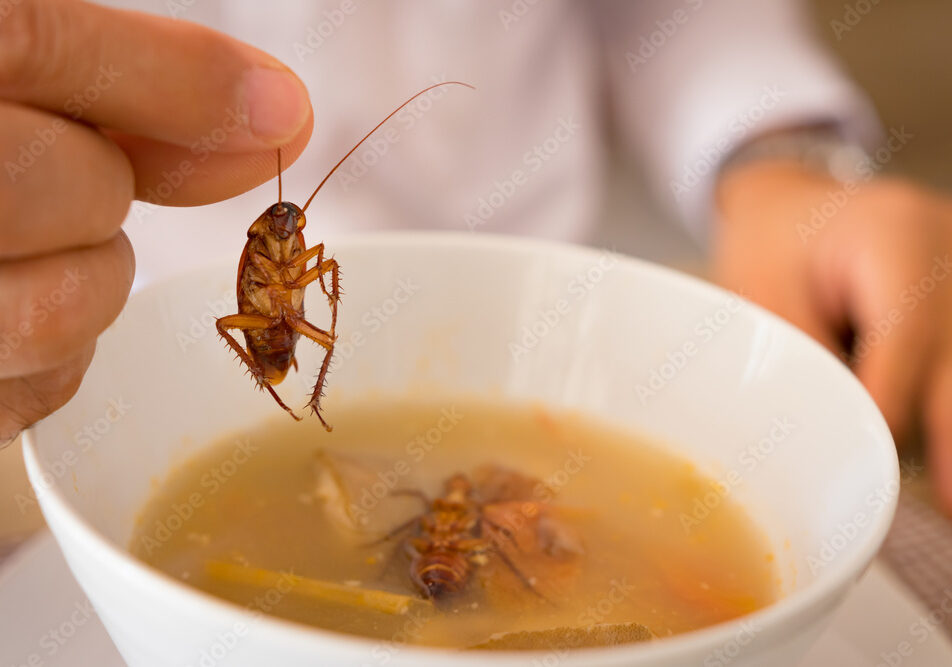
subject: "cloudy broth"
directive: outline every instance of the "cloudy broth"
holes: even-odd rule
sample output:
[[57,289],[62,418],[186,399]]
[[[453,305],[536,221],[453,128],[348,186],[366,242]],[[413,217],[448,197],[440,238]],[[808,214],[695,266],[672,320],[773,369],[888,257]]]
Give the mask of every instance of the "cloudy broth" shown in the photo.
[[[659,638],[728,620],[770,604],[778,596],[778,577],[770,547],[740,506],[727,497],[700,520],[694,519],[697,501],[717,487],[690,463],[638,438],[577,414],[549,411],[537,406],[465,401],[441,404],[380,399],[335,408],[333,433],[325,433],[315,419],[296,424],[283,416],[247,432],[226,437],[176,469],[160,485],[141,513],[130,547],[135,555],[171,576],[214,595],[288,619],[343,632],[426,645],[471,647],[501,632],[585,627],[605,623],[639,623]],[[483,522],[459,535],[452,577],[438,557],[430,573],[451,577],[460,590],[433,598],[413,579],[413,556],[431,537],[412,518],[433,508],[432,499],[447,494],[447,481],[457,472],[475,491],[466,514]],[[372,590],[415,601],[399,614],[322,596],[298,586],[302,579],[326,582],[357,591]],[[409,528],[385,536],[409,520]]]

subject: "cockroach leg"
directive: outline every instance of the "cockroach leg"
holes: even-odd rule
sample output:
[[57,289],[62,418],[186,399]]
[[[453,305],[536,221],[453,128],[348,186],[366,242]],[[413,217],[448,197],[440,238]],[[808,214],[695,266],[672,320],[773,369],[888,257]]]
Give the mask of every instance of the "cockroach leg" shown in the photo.
[[253,329],[266,329],[275,325],[275,321],[263,315],[245,314],[233,314],[216,319],[216,327],[219,334],[247,367],[252,374],[259,387],[266,389],[278,404],[296,420],[300,422],[302,418],[297,416],[282,400],[265,377],[264,372],[232,335],[227,330],[232,329],[248,330]]
[[[332,310],[332,323],[331,332],[336,322],[336,311],[337,303],[340,299],[339,278],[339,266],[336,260],[332,258],[326,260],[320,259],[316,265],[304,273],[290,285],[291,289],[302,289],[315,280],[319,280],[322,290],[327,297]],[[331,272],[331,292],[327,291],[324,281],[324,274]]]
[[545,602],[551,602],[548,598],[544,596],[516,565],[502,549],[497,546],[493,546],[493,549],[502,561],[517,577],[529,590]]
[[334,347],[335,339],[332,333],[323,330],[311,324],[298,315],[293,313],[286,315],[286,320],[292,329],[323,347],[328,351],[332,353]]
[[497,523],[483,517],[481,522],[494,530],[503,534],[514,546],[518,546],[512,531],[505,527]]
[[[305,251],[291,261],[289,267],[297,267],[307,263],[312,258],[317,257],[316,268],[324,264],[323,253],[325,248],[323,243],[319,243]],[[317,276],[323,292],[330,300],[331,296],[327,291],[324,279],[324,272],[318,271]],[[307,282],[311,282],[314,278],[310,277]],[[302,275],[299,280],[303,279],[305,275]]]
[[423,592],[426,597],[430,597],[426,593],[428,590],[428,588],[422,577],[422,572],[412,569],[410,575],[412,583],[416,586],[419,591]]
[[318,257],[318,265],[322,262],[322,258],[324,247],[324,243],[318,243],[292,259],[289,263],[289,267],[297,267],[308,262],[311,258]]
[[328,349],[325,355],[314,386],[311,397],[307,405],[319,419],[324,427],[329,433],[333,429],[324,419],[320,412],[320,400],[324,392],[324,384],[329,367],[333,349]]
[[[316,245],[312,246],[293,259],[288,264],[288,268],[292,269],[306,264],[317,256],[317,265],[319,266],[324,263],[324,243],[319,243]],[[318,278],[321,284],[321,291],[327,294],[327,290],[324,286],[324,276],[319,274]],[[303,275],[298,278],[303,278]]]
[[323,394],[324,384],[333,352],[335,339],[334,335],[316,327],[297,315],[289,315],[286,320],[293,330],[310,339],[326,349],[325,357],[323,361],[309,401],[307,405],[319,419],[324,427],[329,433],[333,428],[326,422],[320,412],[320,399]]
[[258,252],[249,254],[249,261],[264,274],[269,280],[269,282],[278,283],[282,282],[284,278],[280,269],[271,259]]
[[322,264],[331,266],[331,283],[332,289],[331,294],[327,294],[326,289],[323,289],[323,277],[321,280],[322,288],[324,292],[328,297],[332,312],[331,323],[331,333],[334,334],[336,326],[338,305],[340,301],[341,292],[340,287],[340,269],[338,264],[335,259],[331,258]]
[[[490,541],[490,548],[499,556],[502,561],[520,580],[525,586],[544,601],[550,602],[547,598],[538,591],[534,585],[519,569],[516,565],[500,547],[494,541]],[[481,522],[492,529],[501,532],[514,546],[519,547],[514,536],[510,530],[482,516]]]

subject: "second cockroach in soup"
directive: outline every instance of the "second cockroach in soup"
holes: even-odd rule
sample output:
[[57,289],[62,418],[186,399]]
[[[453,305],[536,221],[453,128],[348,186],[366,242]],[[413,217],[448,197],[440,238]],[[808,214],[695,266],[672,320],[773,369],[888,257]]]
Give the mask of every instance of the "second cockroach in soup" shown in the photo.
[[[340,291],[340,267],[335,259],[324,257],[324,243],[307,248],[302,231],[306,223],[305,212],[313,199],[334,172],[365,140],[394,115],[419,96],[437,87],[454,84],[473,88],[465,83],[451,81],[433,85],[415,94],[386,117],[360,140],[328,173],[302,207],[282,200],[280,150],[278,156],[279,201],[261,214],[248,230],[248,239],[239,263],[237,282],[238,313],[219,318],[216,323],[218,332],[246,366],[259,387],[268,391],[277,403],[296,420],[301,420],[283,401],[273,388],[285,378],[291,365],[297,370],[295,349],[298,340],[302,335],[324,348],[325,355],[307,406],[320,420],[327,432],[332,429],[320,412],[320,401],[334,349]],[[304,313],[304,289],[315,280],[319,283],[331,309],[331,320],[327,331],[307,322]],[[246,347],[242,346],[228,331],[239,329],[244,333]],[[306,263],[315,258],[316,262],[309,270]]]
[[545,562],[567,564],[583,552],[569,526],[560,522],[556,515],[559,510],[535,499],[533,491],[543,487],[541,481],[497,465],[483,465],[471,477],[458,472],[444,481],[442,494],[432,500],[418,490],[396,490],[390,495],[416,495],[424,502],[424,512],[391,531],[382,540],[387,541],[405,532],[401,545],[410,559],[409,574],[417,590],[426,598],[439,602],[465,591],[476,571],[492,557],[499,559],[524,587],[542,600],[547,599],[534,582],[540,579],[531,571],[527,572],[513,560],[516,554],[527,555],[526,538],[531,538],[536,564]]

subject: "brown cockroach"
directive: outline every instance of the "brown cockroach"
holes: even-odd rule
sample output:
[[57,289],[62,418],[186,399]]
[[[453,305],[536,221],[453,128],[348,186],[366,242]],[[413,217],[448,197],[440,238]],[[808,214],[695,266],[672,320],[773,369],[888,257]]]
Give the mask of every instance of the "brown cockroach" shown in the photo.
[[[360,140],[326,175],[302,207],[282,200],[280,148],[278,152],[278,201],[261,214],[248,230],[248,239],[239,262],[237,281],[238,313],[218,318],[216,323],[218,332],[245,365],[260,388],[267,390],[278,404],[296,420],[301,420],[280,398],[273,387],[283,381],[291,365],[297,370],[295,347],[301,335],[324,347],[325,355],[307,406],[318,417],[326,430],[332,429],[320,413],[320,402],[336,339],[336,327],[340,297],[340,268],[335,258],[324,258],[325,248],[323,242],[307,249],[302,231],[306,223],[304,212],[330,177],[357,148],[388,120],[416,98],[437,87],[454,84],[474,88],[462,82],[448,81],[429,86],[412,96],[388,115]],[[303,306],[305,288],[316,279],[319,283],[332,311],[328,330],[318,328],[306,320]],[[228,332],[237,328],[244,333],[247,350]],[[316,262],[309,270],[306,263],[315,258]],[[330,290],[324,280],[329,275]]]
[[491,548],[491,542],[483,535],[482,526],[483,517],[478,504],[474,501],[472,485],[465,476],[458,473],[445,482],[443,496],[432,501],[428,510],[418,518],[417,536],[407,538],[404,543],[411,560],[410,575],[413,582],[423,595],[432,599],[439,599],[445,595],[459,592],[464,589],[474,568],[486,559],[485,553]]
[[[537,587],[533,578],[526,575],[507,554],[508,549],[520,550],[520,543],[516,532],[518,522],[498,521],[489,517],[490,512],[504,515],[515,506],[523,520],[541,516],[545,511],[544,503],[527,500],[523,490],[536,485],[536,481],[509,470],[492,465],[481,468],[483,482],[474,484],[467,476],[457,473],[446,480],[440,497],[431,500],[418,490],[395,490],[390,495],[412,495],[420,497],[426,505],[425,511],[387,534],[383,539],[387,540],[411,528],[413,532],[403,540],[403,546],[410,559],[410,578],[423,597],[438,601],[465,590],[476,569],[486,564],[491,556],[497,557],[522,583],[528,590],[543,600],[548,599]],[[494,486],[493,497],[484,498],[481,492]]]

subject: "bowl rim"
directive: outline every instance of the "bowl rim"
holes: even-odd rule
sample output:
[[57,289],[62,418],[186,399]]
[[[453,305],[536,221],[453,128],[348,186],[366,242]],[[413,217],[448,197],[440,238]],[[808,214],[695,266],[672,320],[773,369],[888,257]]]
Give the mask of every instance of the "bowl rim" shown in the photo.
[[[410,659],[416,664],[485,664],[485,656],[470,655],[458,649],[403,644],[333,631],[255,612],[195,588],[143,562],[95,529],[63,495],[58,477],[53,484],[45,484],[36,434],[32,427],[25,432],[22,446],[28,477],[43,511],[57,518],[49,523],[67,531],[72,542],[129,583],[178,607],[185,606],[219,623],[255,625],[262,635],[270,635],[287,645],[368,654],[375,646],[396,646],[401,660]],[[806,349],[839,377],[846,391],[859,391],[870,410],[868,431],[884,482],[898,486],[899,474],[898,459],[891,433],[875,402],[854,374],[823,346],[779,316],[733,292],[676,269],[606,249],[547,239],[455,231],[386,231],[333,235],[333,242],[350,248],[409,247],[515,252],[528,255],[545,254],[549,259],[563,257],[571,261],[594,259],[607,252],[653,282],[715,304],[729,298],[742,300],[746,316],[767,322]],[[761,646],[776,634],[787,634],[816,620],[810,611],[837,603],[869,565],[886,536],[898,503],[898,493],[889,493],[883,510],[875,514],[865,536],[854,549],[824,567],[824,576],[750,614],[653,642],[566,651],[567,661],[591,666],[625,657],[641,662],[676,657],[687,652],[710,652],[729,643],[745,625],[757,627],[754,644]],[[130,298],[165,289],[168,284],[227,266],[224,262],[216,262],[157,281],[138,290]],[[493,660],[502,664],[514,664],[554,653],[557,649],[525,651],[493,651]]]

